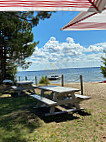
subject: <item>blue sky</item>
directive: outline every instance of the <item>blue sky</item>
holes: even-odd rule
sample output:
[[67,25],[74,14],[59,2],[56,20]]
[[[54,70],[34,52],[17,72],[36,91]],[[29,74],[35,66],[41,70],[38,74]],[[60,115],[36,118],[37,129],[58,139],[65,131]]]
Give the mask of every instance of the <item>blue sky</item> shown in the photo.
[[95,44],[101,42],[105,42],[106,40],[106,31],[60,31],[60,27],[61,28],[77,15],[80,12],[70,11],[57,11],[55,14],[54,12],[50,19],[47,19],[43,21],[40,21],[39,25],[33,29],[34,36],[34,40],[37,41],[39,40],[40,41],[39,48],[43,46],[44,46],[45,42],[46,42],[50,39],[49,38],[53,36],[54,37],[61,42],[66,41],[64,40],[68,37],[71,37],[75,39],[76,42],[80,42],[80,44],[84,46],[88,46],[92,44]]
[[91,67],[98,66],[102,65],[101,60],[101,56],[106,56],[103,52],[104,49],[106,49],[106,31],[60,31],[60,29],[78,14],[78,12],[64,11],[56,11],[58,12],[52,14],[51,18],[40,21],[39,25],[33,29],[34,39],[34,41],[39,41],[39,43],[36,48],[35,46],[35,51],[31,57],[26,60],[31,61],[32,61],[32,65],[26,70],[40,70],[51,69],[68,68],[87,67]]

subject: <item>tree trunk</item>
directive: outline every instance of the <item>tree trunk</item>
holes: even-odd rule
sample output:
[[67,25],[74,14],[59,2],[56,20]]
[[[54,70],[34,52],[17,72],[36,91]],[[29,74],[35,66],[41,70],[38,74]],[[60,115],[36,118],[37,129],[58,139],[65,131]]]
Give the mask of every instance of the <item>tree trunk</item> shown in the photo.
[[1,84],[3,80],[6,79],[6,50],[4,38],[2,35],[2,39],[0,43],[0,82]]

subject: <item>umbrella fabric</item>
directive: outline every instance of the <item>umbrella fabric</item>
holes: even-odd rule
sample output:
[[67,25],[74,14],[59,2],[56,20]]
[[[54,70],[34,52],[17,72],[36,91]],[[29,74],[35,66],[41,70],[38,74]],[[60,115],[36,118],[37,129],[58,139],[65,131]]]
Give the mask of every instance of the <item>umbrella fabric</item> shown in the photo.
[[90,7],[91,11],[96,11],[100,10],[101,12],[101,9],[98,9],[98,6],[102,6],[104,0],[103,1],[101,0],[0,0],[0,11],[36,11],[34,10],[38,11],[42,10],[45,11],[60,10],[65,11],[63,10],[68,11],[87,11]]
[[63,30],[74,31],[78,30],[76,31],[81,30],[106,30],[106,11],[105,9],[102,13],[86,12],[82,12],[75,18],[62,28],[60,29]]
[[106,3],[106,0],[105,1],[104,5],[101,6],[103,7],[100,7],[102,11],[101,13],[95,12],[90,12],[90,8],[87,12],[82,12],[79,14],[67,24],[62,28],[60,29],[63,30],[68,30],[72,31],[73,29],[73,31],[80,30],[105,30],[106,28],[106,5],[105,7]]

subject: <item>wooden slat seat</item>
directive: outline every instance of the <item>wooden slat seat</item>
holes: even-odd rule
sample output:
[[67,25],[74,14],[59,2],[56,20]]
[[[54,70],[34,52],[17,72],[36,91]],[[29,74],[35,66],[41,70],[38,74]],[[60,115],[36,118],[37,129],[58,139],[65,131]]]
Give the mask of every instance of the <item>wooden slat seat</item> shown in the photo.
[[80,99],[87,100],[91,98],[92,97],[82,95],[76,94],[75,93],[75,97]]
[[11,86],[12,89],[16,91],[17,91],[21,90],[19,91],[25,90],[29,90],[33,88],[31,87],[27,87],[23,88],[15,86]]
[[33,84],[32,85],[33,88],[38,88],[38,86]]
[[54,106],[58,103],[56,102],[55,102],[47,98],[34,94],[35,95],[30,95],[30,96],[43,103],[44,103],[49,106]]
[[15,90],[19,90],[17,86],[11,86],[11,88]]

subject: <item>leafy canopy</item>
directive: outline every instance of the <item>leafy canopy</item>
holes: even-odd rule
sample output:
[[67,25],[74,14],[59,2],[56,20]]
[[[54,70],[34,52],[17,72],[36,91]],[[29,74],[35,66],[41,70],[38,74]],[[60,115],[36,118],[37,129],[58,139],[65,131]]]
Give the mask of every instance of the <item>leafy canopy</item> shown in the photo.
[[[39,12],[32,12],[28,11],[24,12],[20,11],[22,12],[0,12],[0,48],[1,70],[1,74],[5,73],[3,72],[8,72],[9,74],[13,74],[16,73],[17,67],[20,67],[18,66],[25,68],[25,69],[28,68],[31,63],[32,62],[26,62],[26,60],[25,59],[29,57],[33,54],[34,50],[34,47],[40,42],[33,42],[33,36],[32,29],[33,27],[38,25],[40,20],[44,20],[46,18],[50,18],[50,17],[52,14],[52,12],[41,11]],[[11,69],[10,72],[8,67],[11,67]],[[11,71],[14,70],[14,73]],[[0,75],[3,76],[7,76],[5,75]],[[5,69],[8,68],[7,70]]]

